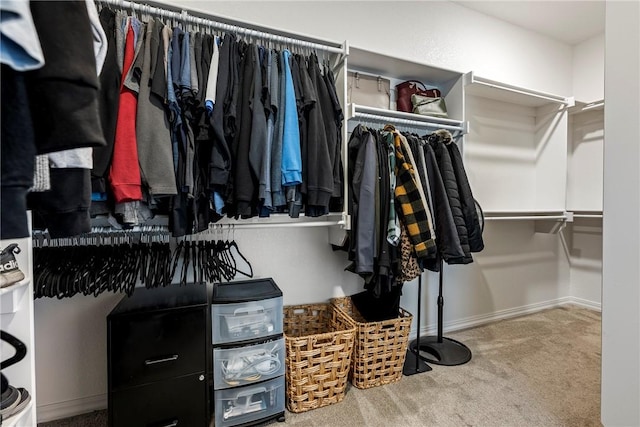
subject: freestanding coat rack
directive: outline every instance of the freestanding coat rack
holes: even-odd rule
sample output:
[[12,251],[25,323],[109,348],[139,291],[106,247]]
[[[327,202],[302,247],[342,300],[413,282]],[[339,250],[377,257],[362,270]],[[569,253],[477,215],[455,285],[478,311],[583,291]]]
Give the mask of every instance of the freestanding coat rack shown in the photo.
[[[432,369],[419,355],[417,351],[412,349],[410,345],[407,352],[403,369],[403,374],[406,376],[414,375],[419,373],[431,371]],[[421,300],[422,276],[421,272],[418,282],[418,295],[417,302],[418,300],[417,315],[417,337],[415,341],[416,345],[416,349],[420,347],[421,342],[420,338]]]
[[[460,342],[443,336],[443,310],[444,306],[443,289],[443,269],[444,265],[441,258],[440,262],[439,285],[439,293],[437,302],[438,306],[437,335],[415,340],[410,343],[409,347],[411,351],[419,356],[419,358],[429,363],[447,366],[452,366],[464,364],[471,360],[472,354],[469,348]],[[420,302],[420,292],[419,297]]]

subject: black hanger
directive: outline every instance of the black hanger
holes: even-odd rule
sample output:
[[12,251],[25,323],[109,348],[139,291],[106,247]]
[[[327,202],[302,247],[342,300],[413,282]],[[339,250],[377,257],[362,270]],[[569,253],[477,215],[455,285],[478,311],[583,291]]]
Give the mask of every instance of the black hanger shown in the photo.
[[[8,343],[14,348],[16,352],[13,356],[6,360],[0,362],[0,370],[3,370],[10,366],[11,366],[20,361],[26,356],[27,350],[26,345],[16,337],[12,335],[7,332],[0,330],[0,339]],[[4,374],[0,373],[1,383],[1,387],[0,392],[4,394],[9,387],[9,383],[7,379]]]
[[233,252],[232,254],[231,249],[235,249],[235,250],[240,257],[249,268],[249,272],[248,273],[238,269],[236,263],[236,267],[235,269],[236,273],[238,273],[250,278],[254,277],[253,276],[253,270],[251,265],[247,258],[242,254],[235,240],[234,240],[230,243],[229,252],[230,254],[233,258]]

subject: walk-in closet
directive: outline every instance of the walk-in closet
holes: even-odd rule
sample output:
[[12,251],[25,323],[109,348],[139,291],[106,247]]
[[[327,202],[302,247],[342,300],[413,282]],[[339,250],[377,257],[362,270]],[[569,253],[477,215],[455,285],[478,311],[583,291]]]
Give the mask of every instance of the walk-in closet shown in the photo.
[[0,313],[3,427],[112,426],[361,425],[640,426],[639,228],[640,6],[637,2],[341,1],[281,1],[97,0],[54,2],[2,1],[2,69],[2,216]]

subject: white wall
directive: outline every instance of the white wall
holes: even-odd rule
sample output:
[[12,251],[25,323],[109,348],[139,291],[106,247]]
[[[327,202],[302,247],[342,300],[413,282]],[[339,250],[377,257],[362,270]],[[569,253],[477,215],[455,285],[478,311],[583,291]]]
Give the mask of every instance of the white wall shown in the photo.
[[589,110],[576,114],[569,115],[567,182],[567,209],[574,211],[602,211],[603,182],[604,116],[602,110]]
[[[572,92],[572,52],[569,46],[448,2],[172,2],[275,27],[339,41],[346,40],[359,47],[461,71],[473,70],[482,76],[534,89],[566,95]],[[544,306],[567,297],[569,293],[568,265],[556,236],[536,233],[532,222],[507,223],[487,224],[485,252],[477,255],[475,264],[445,268],[445,323],[447,327],[459,327]],[[98,298],[82,297],[62,301],[42,300],[36,303],[36,330],[39,418],[43,421],[106,406],[106,316],[119,297],[104,295]],[[343,271],[348,263],[343,252],[332,252],[327,242],[326,229],[295,229],[236,230],[236,239],[260,276],[272,276],[283,290],[286,304],[326,301],[330,297],[354,293],[362,289],[362,282],[357,276]],[[422,326],[423,330],[434,330],[436,316],[437,275],[425,274],[423,305],[425,316]],[[422,25],[419,32],[392,23],[381,30],[381,16],[421,16],[428,25]],[[416,314],[416,282],[406,285],[401,305]]]
[[562,234],[566,239],[566,248],[570,266],[570,294],[575,303],[597,310],[601,309],[602,293],[602,258],[603,254],[602,243],[602,220],[595,218],[576,218]]
[[[257,23],[339,42],[348,40],[351,45],[389,55],[462,72],[473,71],[481,76],[532,89],[569,96],[572,91],[572,59],[571,46],[448,1],[194,1],[184,0],[168,1],[163,2],[245,21]],[[400,17],[411,17],[411,23],[404,23]]]
[[573,47],[573,94],[577,101],[581,101],[587,103],[604,99],[604,72],[605,42],[604,33],[578,44]]
[[[567,189],[567,211],[592,211],[596,214],[602,212],[603,186],[604,114],[603,110],[590,110],[569,115]],[[601,307],[602,280],[602,219],[578,218],[565,230],[564,234],[567,238],[567,251],[570,258],[571,270],[570,280],[571,284],[570,293],[576,302],[597,309]]]
[[606,2],[605,135],[604,160],[603,282],[602,353],[602,421],[605,426],[640,426],[640,326],[640,187],[640,120],[640,40],[640,2]]

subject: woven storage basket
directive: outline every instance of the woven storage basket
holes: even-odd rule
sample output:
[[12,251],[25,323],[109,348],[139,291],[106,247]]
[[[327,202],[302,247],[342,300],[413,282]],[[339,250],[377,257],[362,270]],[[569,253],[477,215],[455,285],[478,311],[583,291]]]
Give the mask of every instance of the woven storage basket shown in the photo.
[[365,389],[398,381],[402,378],[412,319],[412,314],[400,307],[398,318],[375,322],[367,322],[357,310],[350,297],[332,298],[331,303],[350,317],[356,325],[356,342],[354,348],[351,376],[351,381],[356,388]]
[[284,330],[286,349],[286,406],[289,411],[298,413],[340,402],[344,397],[347,385],[355,336],[355,327],[344,313],[336,309],[330,304],[320,304],[284,306]]

